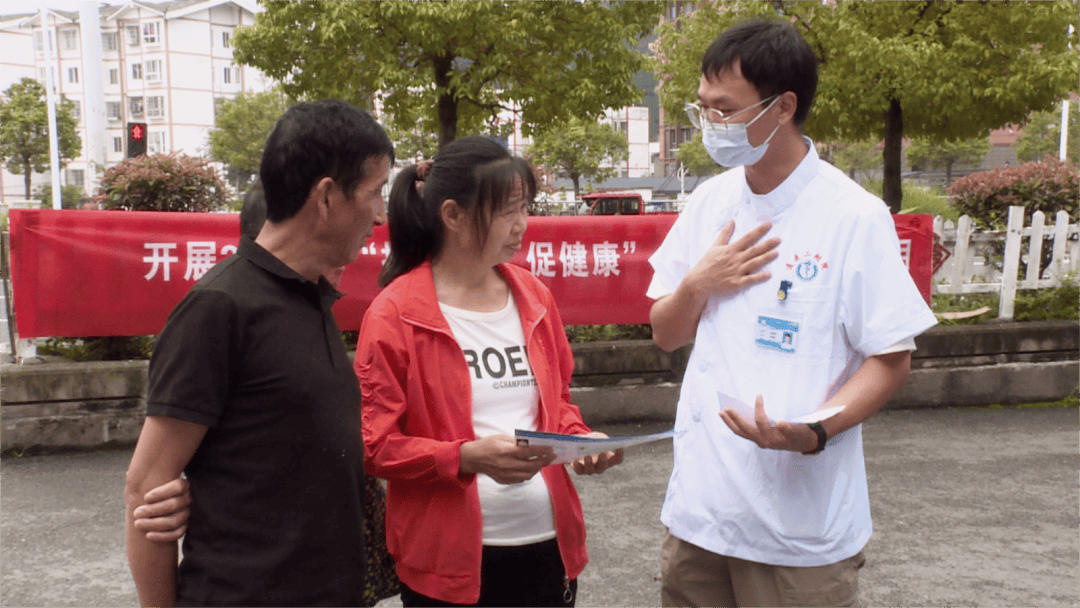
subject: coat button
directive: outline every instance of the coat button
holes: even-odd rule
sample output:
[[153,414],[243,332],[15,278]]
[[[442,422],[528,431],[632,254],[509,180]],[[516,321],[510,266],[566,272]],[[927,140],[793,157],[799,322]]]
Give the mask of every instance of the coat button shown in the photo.
[[704,361],[700,361],[698,365],[699,372],[705,372],[708,368],[708,363]]
[[692,418],[695,423],[699,423],[701,419],[701,416],[699,412],[694,412],[692,416]]

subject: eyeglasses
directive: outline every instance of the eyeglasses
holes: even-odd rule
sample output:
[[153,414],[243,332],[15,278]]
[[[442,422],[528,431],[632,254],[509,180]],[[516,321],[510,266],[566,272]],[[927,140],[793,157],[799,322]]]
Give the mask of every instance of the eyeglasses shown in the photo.
[[772,95],[748,107],[728,115],[726,115],[721,111],[710,108],[702,108],[698,102],[689,102],[685,104],[684,109],[692,125],[698,129],[702,129],[702,124],[722,124],[726,126],[729,121],[739,115],[755,107],[766,103],[779,96],[777,95]]

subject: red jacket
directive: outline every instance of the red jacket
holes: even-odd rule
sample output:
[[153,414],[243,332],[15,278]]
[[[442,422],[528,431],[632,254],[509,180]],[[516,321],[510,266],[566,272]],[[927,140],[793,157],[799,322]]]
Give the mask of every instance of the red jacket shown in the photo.
[[[471,379],[464,355],[438,306],[430,263],[425,263],[393,281],[375,298],[362,323],[355,362],[363,396],[362,417],[367,473],[388,479],[386,523],[388,549],[395,559],[399,576],[407,586],[426,596],[453,603],[472,604],[479,600],[482,541],[482,513],[474,475],[460,472],[460,444],[475,439],[472,415]],[[575,434],[591,432],[568,397],[574,360],[551,292],[528,271],[507,263],[497,267],[509,284],[520,314],[530,363],[540,394],[538,429],[542,431]],[[552,501],[559,548],[569,578],[576,579],[587,563],[583,512],[576,491],[564,465],[553,465],[542,470]]]

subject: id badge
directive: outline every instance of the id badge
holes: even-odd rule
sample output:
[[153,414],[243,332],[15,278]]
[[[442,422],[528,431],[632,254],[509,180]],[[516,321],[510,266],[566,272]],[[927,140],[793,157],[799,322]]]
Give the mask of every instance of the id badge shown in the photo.
[[755,331],[755,342],[760,347],[785,353],[792,354],[796,352],[801,322],[788,318],[783,318],[771,313],[759,315]]

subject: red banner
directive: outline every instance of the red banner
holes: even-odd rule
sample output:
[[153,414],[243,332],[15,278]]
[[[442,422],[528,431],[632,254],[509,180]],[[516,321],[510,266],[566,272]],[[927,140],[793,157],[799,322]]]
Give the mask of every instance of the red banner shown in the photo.
[[[147,335],[159,332],[171,310],[189,289],[214,264],[235,251],[238,241],[238,216],[234,214],[93,211],[15,210],[10,213],[13,295],[19,337],[64,336]],[[676,215],[649,216],[569,217],[531,217],[522,248],[512,261],[537,275],[552,290],[566,324],[610,324],[647,323],[651,301],[644,296],[653,273],[647,259],[661,243]],[[367,247],[345,271],[340,289],[347,294],[333,309],[341,329],[358,329],[364,312],[377,291],[376,276],[389,250],[385,227],[378,227]],[[929,298],[932,226],[929,221],[913,220],[921,216],[896,216],[901,240],[907,242],[905,258],[925,297]]]
[[899,214],[893,216],[900,243],[903,259],[921,294],[929,306],[931,302],[931,284],[933,272],[933,253],[934,247],[933,216],[929,214]]

